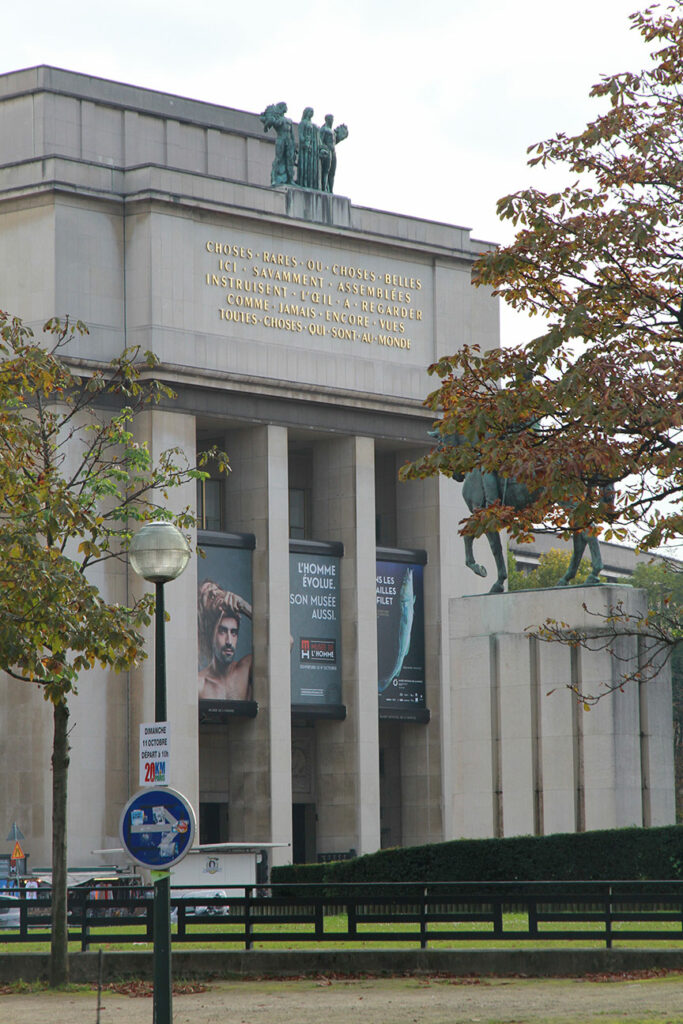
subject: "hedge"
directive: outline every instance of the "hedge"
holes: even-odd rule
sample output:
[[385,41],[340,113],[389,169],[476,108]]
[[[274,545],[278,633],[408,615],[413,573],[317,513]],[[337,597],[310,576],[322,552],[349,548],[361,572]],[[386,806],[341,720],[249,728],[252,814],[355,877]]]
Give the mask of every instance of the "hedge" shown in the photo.
[[683,878],[683,825],[652,828],[630,828],[574,833],[492,839],[459,840],[413,847],[387,849],[349,860],[315,864],[301,864],[273,867],[271,881],[279,883],[375,883],[379,882],[518,881],[673,880]]

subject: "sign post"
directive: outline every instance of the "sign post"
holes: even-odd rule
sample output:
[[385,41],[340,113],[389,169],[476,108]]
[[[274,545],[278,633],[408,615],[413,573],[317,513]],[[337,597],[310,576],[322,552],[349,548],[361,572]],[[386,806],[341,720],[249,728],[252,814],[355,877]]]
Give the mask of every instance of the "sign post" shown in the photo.
[[155,893],[153,910],[154,940],[154,1024],[172,1024],[172,1012],[170,909],[170,867],[177,863],[186,855],[193,843],[196,829],[194,812],[188,801],[178,791],[165,787],[143,789],[134,795],[125,806],[120,819],[119,832],[123,847],[138,864],[150,868]]
[[[155,721],[166,725],[167,718],[164,589],[165,584],[177,578],[184,570],[191,555],[191,549],[180,531],[170,522],[159,521],[144,524],[133,539],[129,549],[130,564],[134,571],[148,581],[154,583],[156,590],[155,613]],[[183,846],[179,856],[169,861],[164,851],[176,846],[175,840],[170,838],[162,843],[160,836],[172,836],[174,830],[167,827],[165,832],[161,829],[130,832],[130,836],[147,834],[158,837],[158,856],[167,860],[152,872],[154,883],[154,1024],[172,1024],[171,936],[170,913],[170,878],[167,868],[183,856],[188,843]],[[176,815],[158,796],[160,813],[165,820],[151,823],[158,826],[170,825],[169,816],[173,818],[180,836],[180,823],[188,820],[178,807]],[[143,807],[136,807],[138,814],[136,825],[146,822]],[[191,832],[190,843],[195,832],[194,828],[185,830]],[[147,790],[147,794],[163,792],[159,790]],[[130,801],[124,813],[132,807]],[[121,832],[125,823],[122,817]]]

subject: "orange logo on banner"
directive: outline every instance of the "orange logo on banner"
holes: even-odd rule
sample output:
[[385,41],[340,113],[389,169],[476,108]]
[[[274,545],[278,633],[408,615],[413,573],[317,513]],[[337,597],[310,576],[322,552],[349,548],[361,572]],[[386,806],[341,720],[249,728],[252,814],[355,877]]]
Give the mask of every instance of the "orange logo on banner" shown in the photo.
[[23,859],[25,855],[18,840],[16,841],[15,846],[11,855],[11,860]]

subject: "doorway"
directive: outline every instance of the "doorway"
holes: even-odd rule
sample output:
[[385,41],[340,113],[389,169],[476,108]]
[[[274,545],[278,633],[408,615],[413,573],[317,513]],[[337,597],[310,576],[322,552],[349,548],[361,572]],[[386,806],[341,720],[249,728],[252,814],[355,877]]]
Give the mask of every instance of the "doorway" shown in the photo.
[[313,863],[316,859],[316,822],[315,805],[308,803],[294,803],[292,810],[292,851],[293,863]]
[[199,837],[200,845],[225,842],[229,840],[229,823],[228,804],[217,802],[200,802],[199,809]]

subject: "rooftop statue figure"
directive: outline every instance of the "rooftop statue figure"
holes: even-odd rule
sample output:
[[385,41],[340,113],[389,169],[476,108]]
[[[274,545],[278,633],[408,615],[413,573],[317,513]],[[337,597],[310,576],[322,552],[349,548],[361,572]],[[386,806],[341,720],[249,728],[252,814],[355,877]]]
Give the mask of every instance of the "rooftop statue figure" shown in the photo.
[[287,112],[287,103],[280,102],[268,106],[260,116],[266,133],[271,127],[276,133],[275,156],[271,171],[271,185],[294,184],[294,170],[296,154],[292,121],[285,116]]
[[324,124],[320,129],[320,170],[321,174],[320,189],[332,194],[336,169],[336,144],[348,137],[348,130],[345,124],[339,125],[336,129],[332,129],[333,119],[333,114],[326,114]]
[[302,187],[316,190],[320,189],[319,127],[312,122],[313,108],[307,106],[303,112],[301,121],[298,127],[298,157],[297,184]]

